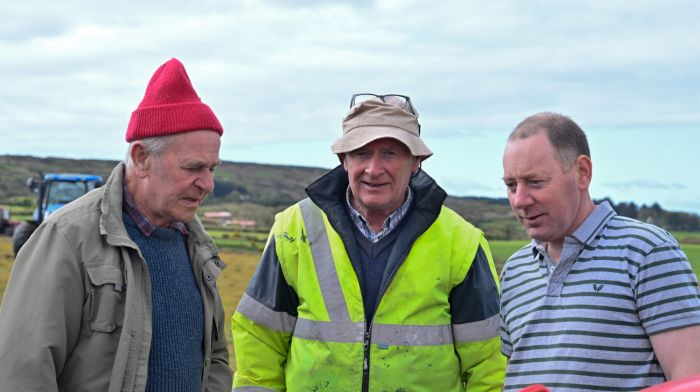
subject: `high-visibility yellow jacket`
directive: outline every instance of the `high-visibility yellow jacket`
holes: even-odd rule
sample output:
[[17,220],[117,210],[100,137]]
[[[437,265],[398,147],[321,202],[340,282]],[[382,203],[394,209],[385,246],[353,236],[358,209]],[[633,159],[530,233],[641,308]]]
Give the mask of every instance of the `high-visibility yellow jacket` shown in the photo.
[[426,173],[421,172],[410,181],[416,201],[401,227],[387,264],[374,318],[369,322],[365,319],[357,248],[349,217],[344,206],[347,176],[339,166],[306,189],[310,197],[277,215],[260,264],[233,317],[232,326],[237,367],[234,379],[234,391],[497,391],[501,390],[506,361],[500,352],[497,276],[488,246],[482,232],[442,205],[445,194]]

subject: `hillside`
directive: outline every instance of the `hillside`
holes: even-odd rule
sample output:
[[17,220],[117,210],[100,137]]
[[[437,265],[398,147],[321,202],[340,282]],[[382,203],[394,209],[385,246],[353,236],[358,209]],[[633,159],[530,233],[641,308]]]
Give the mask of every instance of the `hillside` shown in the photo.
[[[233,219],[255,220],[257,229],[266,231],[272,223],[274,214],[291,204],[305,197],[304,188],[327,170],[319,168],[231,162],[225,161],[217,168],[215,190],[202,207],[202,211],[225,210],[231,212]],[[0,155],[0,203],[25,204],[32,200],[32,194],[25,184],[28,177],[51,172],[86,172],[102,175],[105,180],[118,161],[108,160],[82,160],[58,158],[40,158],[29,156]],[[483,229],[489,238],[498,239],[526,238],[524,232],[512,215],[506,198],[462,197],[449,196],[446,204],[468,220]],[[624,204],[614,205],[620,213],[640,219],[651,221],[670,230],[700,231],[700,217],[693,214],[664,211],[657,203],[650,207]]]

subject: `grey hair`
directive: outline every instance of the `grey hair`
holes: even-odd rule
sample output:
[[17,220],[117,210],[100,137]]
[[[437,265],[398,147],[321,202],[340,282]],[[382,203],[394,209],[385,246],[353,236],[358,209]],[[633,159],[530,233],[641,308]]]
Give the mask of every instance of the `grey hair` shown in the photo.
[[526,118],[518,124],[509,136],[508,141],[512,141],[516,139],[524,139],[537,134],[541,132],[545,132],[550,142],[557,153],[559,161],[564,169],[570,169],[574,164],[580,155],[584,155],[590,158],[591,154],[585,133],[575,122],[568,117],[560,114],[549,112],[541,112]]
[[160,136],[142,139],[130,142],[124,161],[127,168],[131,168],[133,166],[133,162],[131,158],[131,152],[133,147],[136,142],[139,142],[146,152],[150,155],[157,157],[164,153],[172,143],[172,141],[175,135],[168,135],[166,136]]

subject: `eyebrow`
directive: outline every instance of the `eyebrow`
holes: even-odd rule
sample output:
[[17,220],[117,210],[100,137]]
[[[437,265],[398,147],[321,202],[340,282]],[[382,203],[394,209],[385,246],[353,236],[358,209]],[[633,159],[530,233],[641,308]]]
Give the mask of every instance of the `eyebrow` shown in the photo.
[[218,160],[212,164],[210,164],[207,162],[203,160],[191,160],[193,161],[185,162],[184,161],[183,166],[207,166],[205,167],[217,166],[221,164],[223,162],[220,160]]
[[502,179],[503,181],[519,179],[529,179],[533,178],[540,177],[544,179],[549,179],[555,177],[551,175],[546,175],[539,173],[535,173],[529,172],[521,175],[515,176],[503,176]]

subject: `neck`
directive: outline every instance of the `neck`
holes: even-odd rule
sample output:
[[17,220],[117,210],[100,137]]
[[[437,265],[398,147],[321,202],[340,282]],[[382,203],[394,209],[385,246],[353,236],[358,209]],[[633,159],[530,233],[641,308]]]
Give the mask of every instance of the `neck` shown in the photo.
[[384,210],[372,210],[364,208],[358,203],[354,196],[351,196],[350,204],[358,211],[367,222],[367,223],[375,233],[381,231],[383,225],[388,216],[399,208],[401,205],[397,206],[397,207],[390,211]]
[[147,208],[145,208],[147,201],[144,197],[144,193],[141,189],[138,177],[131,175],[127,172],[124,178],[125,183],[126,187],[126,191],[130,194],[134,207],[145,217],[154,225],[162,227],[167,227],[167,224],[158,224],[160,223],[147,213]]
[[368,224],[376,234],[383,229],[382,228],[384,222],[388,216],[388,214],[367,214],[363,213],[363,215],[367,220]]
[[563,247],[564,239],[565,237],[570,235],[577,230],[594,210],[595,206],[590,197],[591,196],[586,195],[580,205],[575,219],[565,236],[553,241],[547,242],[547,253],[551,261],[557,263],[561,260],[560,259]]
[[546,244],[547,255],[551,261],[555,264],[559,262],[561,257],[561,254],[563,246],[563,241],[553,241]]

